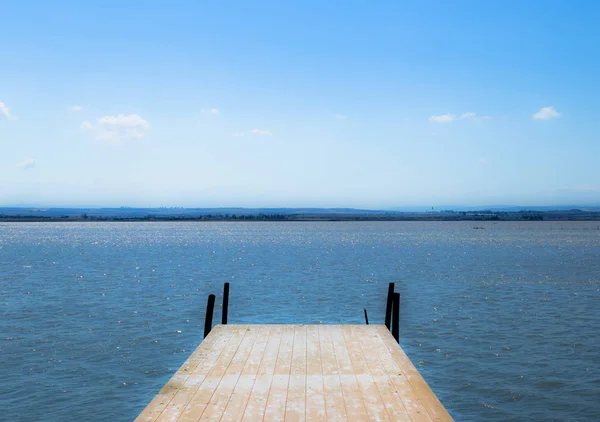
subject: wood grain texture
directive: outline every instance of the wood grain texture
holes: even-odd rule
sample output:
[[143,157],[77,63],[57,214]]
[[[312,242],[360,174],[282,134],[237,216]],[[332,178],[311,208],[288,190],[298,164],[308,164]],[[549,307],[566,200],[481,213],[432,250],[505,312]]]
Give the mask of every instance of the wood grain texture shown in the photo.
[[300,421],[452,421],[451,417],[384,325],[217,325],[200,345],[140,414],[135,421],[197,421],[204,420],[227,421],[268,421],[275,420]]

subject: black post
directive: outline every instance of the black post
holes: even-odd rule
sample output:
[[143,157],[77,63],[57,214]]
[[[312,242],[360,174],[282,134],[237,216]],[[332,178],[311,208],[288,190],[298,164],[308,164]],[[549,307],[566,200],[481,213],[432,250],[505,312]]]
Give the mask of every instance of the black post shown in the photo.
[[399,293],[394,293],[393,298],[393,315],[392,334],[395,339],[399,344],[399,322],[400,318],[399,317],[400,295]]
[[225,282],[227,283],[224,283],[223,304],[222,315],[222,324],[227,324],[228,314],[229,291],[229,286],[230,288],[229,282]]
[[393,298],[394,292],[394,283],[392,282],[390,283],[389,283],[387,299],[386,307],[385,322],[386,327],[387,327],[389,331],[391,327],[392,305]]
[[369,324],[368,316],[366,308],[364,309],[364,313],[366,324],[366,325],[370,325]]
[[204,334],[204,338],[206,338],[210,332],[212,328],[213,310],[214,312],[215,295],[211,293],[208,297],[207,307],[206,312],[205,323]]

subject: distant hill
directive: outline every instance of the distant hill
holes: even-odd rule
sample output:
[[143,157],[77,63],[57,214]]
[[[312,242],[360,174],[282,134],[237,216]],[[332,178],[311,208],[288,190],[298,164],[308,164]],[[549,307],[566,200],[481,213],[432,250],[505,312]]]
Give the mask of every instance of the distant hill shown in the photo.
[[566,211],[575,209],[585,211],[600,211],[600,204],[588,204],[584,205],[580,204],[572,204],[570,205],[535,206],[498,205],[488,206],[446,206],[424,207],[394,207],[389,209],[390,211],[407,212],[426,212],[447,210],[460,211],[477,211],[488,210],[498,212],[516,212],[524,210],[537,211]]
[[358,221],[411,221],[510,220],[514,221],[529,220],[600,220],[600,207],[583,207],[571,206],[567,209],[556,209],[560,207],[498,207],[456,208],[448,207],[423,211],[393,210],[367,210],[348,208],[176,208],[131,208],[127,207],[113,208],[54,208],[32,207],[8,207],[0,208],[0,221]]

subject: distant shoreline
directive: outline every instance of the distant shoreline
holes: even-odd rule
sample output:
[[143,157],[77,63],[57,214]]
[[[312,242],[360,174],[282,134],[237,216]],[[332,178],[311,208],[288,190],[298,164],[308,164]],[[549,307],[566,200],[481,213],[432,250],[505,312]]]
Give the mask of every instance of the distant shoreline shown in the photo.
[[119,223],[132,222],[197,222],[201,223],[218,222],[240,222],[244,223],[255,222],[280,222],[284,223],[289,222],[458,222],[462,221],[469,222],[504,222],[545,221],[549,222],[572,221],[600,221],[600,217],[586,218],[517,218],[519,217],[507,218],[490,219],[482,218],[423,218],[415,217],[393,218],[305,218],[267,219],[242,219],[220,218],[202,219],[204,218],[89,218],[85,219],[81,218],[71,218],[67,219],[59,218],[39,218],[34,217],[6,218],[0,217],[0,223],[21,223],[44,222],[60,223],[81,222],[115,222]]
[[376,210],[297,208],[260,208],[256,209],[238,208],[194,208],[190,209],[180,208],[21,208],[0,208],[0,222],[179,222],[255,222],[259,221],[270,222],[283,222],[356,221],[360,222],[371,221],[519,221],[600,221],[600,208],[560,210],[526,210],[513,211],[491,210],[461,211],[448,210],[421,212],[409,212]]

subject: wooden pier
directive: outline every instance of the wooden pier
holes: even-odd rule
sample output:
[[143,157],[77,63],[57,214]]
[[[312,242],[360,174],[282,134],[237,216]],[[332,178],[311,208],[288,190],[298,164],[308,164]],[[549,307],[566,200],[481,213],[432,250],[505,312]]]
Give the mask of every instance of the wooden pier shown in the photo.
[[203,420],[242,421],[452,421],[451,417],[408,358],[385,325],[217,325],[183,365],[138,417],[136,421],[196,421]]

